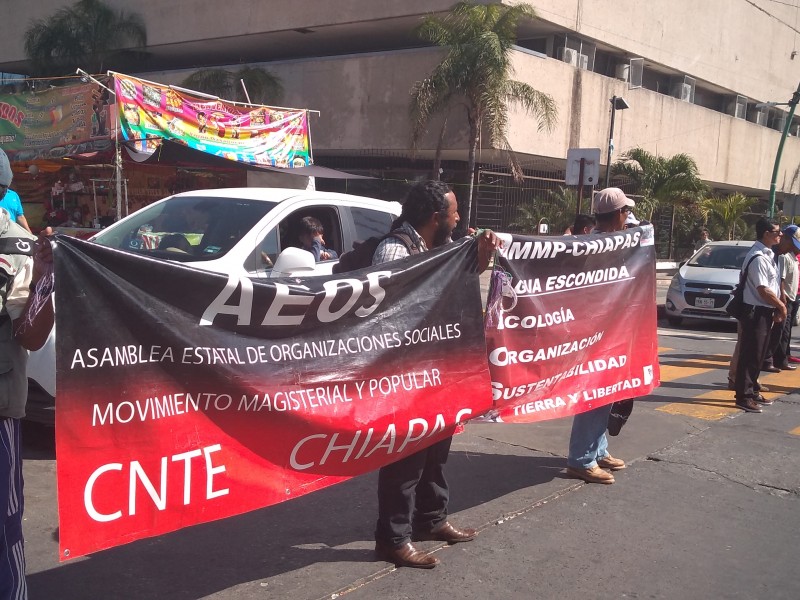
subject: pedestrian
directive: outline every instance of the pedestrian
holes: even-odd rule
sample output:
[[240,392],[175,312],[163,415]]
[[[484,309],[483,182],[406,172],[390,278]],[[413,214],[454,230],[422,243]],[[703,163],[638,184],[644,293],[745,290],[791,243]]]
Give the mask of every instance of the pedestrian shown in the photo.
[[762,412],[761,406],[773,403],[758,393],[756,384],[767,350],[772,323],[781,323],[787,316],[785,304],[781,301],[778,275],[774,259],[774,254],[771,248],[780,241],[781,233],[779,225],[770,219],[762,218],[756,222],[756,241],[746,256],[742,269],[745,284],[744,291],[745,315],[740,321],[739,352],[734,381],[736,405],[744,411],[758,413]]
[[[22,520],[24,504],[23,498],[22,459],[20,451],[20,419],[24,416],[27,397],[27,381],[26,372],[27,350],[36,350],[43,346],[53,325],[54,314],[51,296],[52,289],[36,289],[52,261],[52,252],[48,241],[41,236],[37,244],[32,235],[14,222],[6,211],[0,211],[0,269],[4,275],[0,293],[0,336],[7,342],[0,345],[0,358],[6,366],[0,378],[0,464],[0,518],[2,532],[0,543],[0,600],[23,600],[27,598]],[[6,155],[0,149],[0,181],[10,183],[10,167]],[[40,306],[35,300],[43,300]],[[43,233],[49,235],[49,229]]]
[[[444,471],[452,440],[450,436],[431,446],[380,469],[378,484],[378,518],[375,533],[375,551],[379,558],[400,566],[420,568],[434,568],[439,562],[438,558],[416,548],[411,541],[433,540],[454,543],[471,541],[477,533],[474,529],[454,527],[448,520],[449,490]],[[451,241],[451,235],[459,220],[456,197],[448,185],[440,181],[426,181],[415,184],[410,190],[399,217],[392,225],[392,231],[398,231],[413,242],[411,248],[398,237],[388,236],[378,245],[373,256],[373,265],[402,258],[447,244]],[[478,235],[478,261],[480,270],[485,270],[500,241],[493,232],[485,230]]]
[[694,248],[695,252],[713,240],[709,236],[709,232],[707,228],[704,227],[700,229],[700,235],[699,239],[695,243]]
[[17,223],[27,231],[31,232],[30,228],[25,217],[20,197],[16,192],[10,189],[13,174],[7,157],[3,151],[3,160],[4,168],[0,170],[0,208],[4,208],[10,214],[13,221]]
[[790,350],[789,349],[793,322],[797,309],[798,265],[796,255],[800,250],[800,229],[795,225],[789,225],[783,231],[780,243],[773,250],[777,255],[776,259],[781,288],[781,300],[787,305],[787,318],[781,323],[773,325],[768,356],[762,369],[766,368],[774,372],[781,370],[797,370],[796,366],[789,363]]
[[[613,474],[605,470],[616,471],[626,468],[625,462],[608,454],[608,443],[606,434],[612,403],[574,415],[569,445],[567,475],[592,483],[613,484],[615,480]],[[597,222],[596,232],[607,233],[625,230],[626,221],[636,203],[626,196],[620,188],[607,188],[598,192],[594,197],[593,208]]]
[[570,230],[572,235],[583,235],[591,233],[596,224],[595,218],[591,215],[583,214],[577,214],[574,223]]

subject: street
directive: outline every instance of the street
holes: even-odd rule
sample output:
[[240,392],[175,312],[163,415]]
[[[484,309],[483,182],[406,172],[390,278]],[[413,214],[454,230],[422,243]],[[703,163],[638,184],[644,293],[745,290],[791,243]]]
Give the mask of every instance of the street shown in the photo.
[[631,418],[618,438],[610,438],[611,453],[629,462],[612,486],[588,485],[563,475],[570,419],[523,425],[471,424],[455,438],[448,468],[453,522],[481,529],[475,542],[448,547],[430,541],[421,546],[436,549],[442,564],[431,572],[396,568],[374,559],[372,533],[376,511],[376,472],[277,506],[105,551],[59,565],[53,430],[25,426],[26,545],[31,598],[309,599],[336,598],[439,598],[456,593],[460,598],[797,598],[800,585],[796,554],[800,521],[800,371],[765,374],[762,379],[777,402],[759,414],[745,414],[733,407],[733,393],[726,390],[727,363],[736,332],[729,324],[702,323],[673,329],[658,321],[662,384],[652,395],[638,400]]

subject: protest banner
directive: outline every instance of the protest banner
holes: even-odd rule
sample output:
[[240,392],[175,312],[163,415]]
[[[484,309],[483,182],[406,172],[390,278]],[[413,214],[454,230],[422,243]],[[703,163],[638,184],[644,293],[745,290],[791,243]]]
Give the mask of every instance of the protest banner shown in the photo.
[[56,412],[58,492],[61,560],[249,511],[301,496],[405,457],[454,433],[457,424],[492,407],[474,238],[399,261],[345,274],[298,279],[255,280],[218,274],[122,252],[60,235],[55,253],[58,406]]
[[125,140],[130,140],[134,150],[151,153],[158,149],[161,139],[168,139],[200,151],[242,163],[290,168],[304,167],[312,164],[309,137],[308,112],[301,109],[280,109],[263,106],[243,105],[219,99],[212,100],[191,94],[187,91],[113,72],[122,133]]
[[503,236],[506,243],[497,262],[493,283],[497,284],[487,306],[487,345],[494,405],[489,418],[505,422],[531,422],[577,414],[605,404],[648,394],[659,384],[658,349],[656,324],[655,257],[652,225],[608,234],[554,237]]

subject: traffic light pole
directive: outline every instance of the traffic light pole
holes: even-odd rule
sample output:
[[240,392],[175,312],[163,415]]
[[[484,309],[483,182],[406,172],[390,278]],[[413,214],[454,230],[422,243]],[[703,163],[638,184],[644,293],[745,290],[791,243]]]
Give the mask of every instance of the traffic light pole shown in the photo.
[[777,151],[770,187],[769,198],[769,217],[772,218],[775,214],[775,207],[777,180],[782,153],[784,146],[793,118],[797,105],[800,101],[800,83],[788,104],[790,108],[784,127]]

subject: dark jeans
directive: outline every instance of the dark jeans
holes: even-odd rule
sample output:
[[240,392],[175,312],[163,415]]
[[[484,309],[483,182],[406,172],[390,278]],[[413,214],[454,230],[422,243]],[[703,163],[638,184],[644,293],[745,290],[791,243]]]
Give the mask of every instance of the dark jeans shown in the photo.
[[779,367],[783,364],[779,361],[783,356],[778,356],[779,352],[779,347],[781,340],[783,328],[786,322],[785,321],[781,323],[772,323],[768,338],[767,347],[764,357],[762,368],[771,367]]
[[787,307],[788,311],[787,319],[783,323],[780,332],[779,340],[776,348],[773,354],[773,362],[776,367],[785,367],[788,363],[788,359],[791,355],[790,347],[792,330],[795,317],[798,311],[800,304],[800,298],[790,302]]
[[757,381],[767,350],[772,324],[774,309],[760,306],[755,306],[747,316],[740,320],[741,326],[741,334],[739,340],[739,355],[736,372],[735,386],[736,403],[742,403],[747,399],[753,399],[757,389]]
[[375,540],[394,547],[401,546],[409,541],[412,531],[431,531],[446,520],[449,491],[443,470],[448,458],[452,437],[448,438],[414,454],[380,469],[378,484],[378,509],[379,515],[375,532]]

